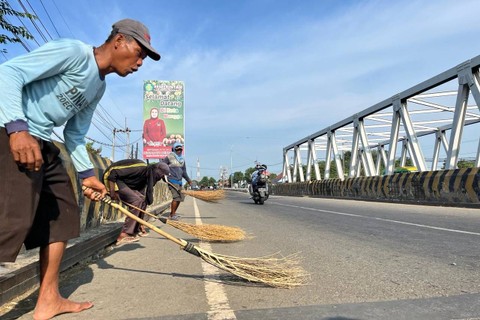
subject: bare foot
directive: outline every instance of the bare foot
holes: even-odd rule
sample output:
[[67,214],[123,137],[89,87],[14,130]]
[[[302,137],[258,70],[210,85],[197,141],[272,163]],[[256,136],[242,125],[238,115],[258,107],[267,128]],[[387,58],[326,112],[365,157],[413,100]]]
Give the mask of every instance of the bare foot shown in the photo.
[[52,304],[46,303],[41,306],[37,303],[33,317],[36,320],[43,320],[50,319],[58,315],[65,313],[77,313],[90,308],[94,306],[92,302],[82,302],[78,303],[64,298],[60,298],[59,302]]
[[123,239],[123,238],[131,236],[130,234],[123,232],[121,232],[117,238],[116,242],[117,240],[117,242]]

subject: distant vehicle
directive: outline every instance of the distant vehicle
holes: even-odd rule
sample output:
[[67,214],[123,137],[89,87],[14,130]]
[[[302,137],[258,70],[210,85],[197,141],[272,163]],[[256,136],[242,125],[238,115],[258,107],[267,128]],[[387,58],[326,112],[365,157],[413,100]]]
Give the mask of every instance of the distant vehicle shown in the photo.
[[418,169],[414,166],[401,166],[403,167],[398,167],[394,169],[394,173],[401,173],[414,172],[418,172]]
[[[403,167],[399,167],[395,168],[393,173],[405,173],[414,172],[418,172],[418,171],[417,167],[413,166],[401,166]],[[386,175],[386,169],[384,169],[382,175]]]

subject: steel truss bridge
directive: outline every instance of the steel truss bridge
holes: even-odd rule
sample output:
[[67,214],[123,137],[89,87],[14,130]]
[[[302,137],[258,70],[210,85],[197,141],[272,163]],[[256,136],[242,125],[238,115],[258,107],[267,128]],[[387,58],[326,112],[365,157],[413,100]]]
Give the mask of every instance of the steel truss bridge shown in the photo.
[[[364,176],[375,176],[394,173],[396,159],[404,167],[408,156],[419,171],[433,171],[443,169],[456,169],[460,160],[471,159],[478,168],[480,164],[479,124],[480,120],[480,55],[469,60],[347,118],[283,148],[283,178],[289,182],[329,179],[332,163],[336,167],[338,178],[343,179]],[[347,166],[348,172],[343,169],[344,152],[351,152],[350,162]],[[318,163],[321,159],[325,161],[325,169],[322,176]]]

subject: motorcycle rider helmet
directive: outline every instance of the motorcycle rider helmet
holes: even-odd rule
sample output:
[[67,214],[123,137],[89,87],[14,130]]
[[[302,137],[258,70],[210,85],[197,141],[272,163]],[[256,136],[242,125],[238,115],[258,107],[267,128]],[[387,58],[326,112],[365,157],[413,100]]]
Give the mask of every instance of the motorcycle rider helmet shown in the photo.
[[257,163],[255,167],[256,170],[264,169],[265,171],[267,168],[268,167],[264,164]]
[[264,164],[257,164],[256,169],[259,170],[266,170],[267,168],[268,167]]

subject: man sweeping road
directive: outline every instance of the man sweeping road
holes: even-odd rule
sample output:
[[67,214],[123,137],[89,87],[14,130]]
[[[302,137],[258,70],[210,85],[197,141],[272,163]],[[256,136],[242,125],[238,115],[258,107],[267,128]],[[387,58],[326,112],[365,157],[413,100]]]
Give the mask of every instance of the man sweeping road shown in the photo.
[[185,195],[181,191],[183,183],[184,178],[190,186],[192,182],[187,173],[185,160],[183,156],[183,144],[176,142],[172,148],[172,152],[163,160],[170,168],[170,175],[168,178],[168,187],[172,194],[172,198],[170,215],[170,219],[178,221],[179,217],[176,213],[180,203],[184,201]]
[[[165,176],[168,176],[170,172],[168,165],[162,162],[148,165],[141,160],[133,159],[129,159],[116,162],[110,165],[105,171],[103,178],[105,184],[109,192],[110,196],[113,200],[119,199],[127,204],[139,208],[131,210],[133,214],[142,219],[145,217],[143,212],[149,204],[153,204],[153,193],[155,184]],[[117,239],[116,245],[120,245],[138,241],[137,235],[145,235],[146,232],[142,225],[127,216],[124,223],[122,230]]]
[[98,200],[107,193],[106,188],[96,177],[85,146],[85,136],[88,131],[96,106],[104,94],[106,86],[105,76],[114,72],[122,78],[138,70],[147,56],[158,61],[160,56],[150,43],[150,31],[140,22],[127,18],[114,24],[107,40],[97,48],[77,40],[67,39],[53,40],[27,54],[11,59],[0,65],[0,191],[0,262],[14,262],[24,243],[27,250],[40,247],[40,288],[33,319],[49,319],[61,313],[80,312],[93,306],[93,302],[76,302],[63,298],[59,292],[59,272],[62,259],[68,240],[80,236],[80,212],[71,181],[59,155],[60,151],[51,140],[53,128],[65,125],[63,133],[66,147],[84,187],[90,187],[84,194],[92,200]]

